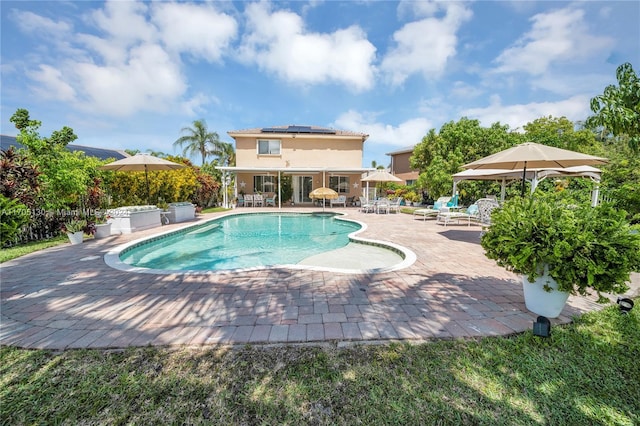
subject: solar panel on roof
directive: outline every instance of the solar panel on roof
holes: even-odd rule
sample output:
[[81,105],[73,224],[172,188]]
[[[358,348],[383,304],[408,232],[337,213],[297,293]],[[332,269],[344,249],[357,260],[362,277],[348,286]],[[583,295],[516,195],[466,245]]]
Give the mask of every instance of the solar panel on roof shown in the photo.
[[310,126],[300,126],[292,125],[285,128],[276,128],[270,127],[261,129],[261,133],[284,133],[307,134],[336,134],[335,130],[323,128],[313,128]]

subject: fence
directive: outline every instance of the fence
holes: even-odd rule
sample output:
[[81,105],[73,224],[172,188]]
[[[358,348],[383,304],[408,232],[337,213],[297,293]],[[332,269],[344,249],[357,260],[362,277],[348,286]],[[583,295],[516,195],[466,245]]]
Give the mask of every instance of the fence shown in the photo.
[[31,219],[28,225],[25,225],[16,235],[13,240],[4,244],[4,248],[12,247],[30,242],[44,240],[56,237],[61,234],[61,228],[64,223],[72,218],[90,218],[95,217],[95,211],[88,209],[86,210],[78,209],[76,210],[57,210],[51,211],[39,210],[31,211]]

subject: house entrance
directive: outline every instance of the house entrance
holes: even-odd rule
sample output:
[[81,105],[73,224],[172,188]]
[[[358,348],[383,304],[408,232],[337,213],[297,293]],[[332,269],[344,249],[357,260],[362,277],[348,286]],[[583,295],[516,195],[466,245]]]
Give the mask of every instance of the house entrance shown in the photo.
[[307,203],[311,203],[312,200],[309,198],[309,194],[313,189],[313,176],[293,176],[292,182],[293,190],[293,202],[297,204]]

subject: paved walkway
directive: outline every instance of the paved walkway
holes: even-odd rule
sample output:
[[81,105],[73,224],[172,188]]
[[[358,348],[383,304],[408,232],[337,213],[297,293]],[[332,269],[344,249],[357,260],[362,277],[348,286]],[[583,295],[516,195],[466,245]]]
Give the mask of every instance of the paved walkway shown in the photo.
[[[0,344],[30,348],[66,349],[71,348],[120,348],[129,346],[164,345],[254,344],[333,341],[340,345],[352,341],[424,340],[513,334],[530,329],[537,315],[525,310],[519,278],[486,259],[479,243],[479,228],[453,225],[445,228],[430,221],[415,220],[407,214],[386,215],[364,214],[351,207],[340,210],[369,225],[362,237],[399,243],[416,253],[417,261],[407,269],[377,274],[351,274],[279,269],[232,273],[154,275],[125,272],[108,267],[103,260],[103,254],[117,245],[158,232],[154,230],[100,240],[90,240],[74,247],[68,244],[28,255],[1,265]],[[553,324],[568,323],[574,315],[602,308],[593,299],[572,296],[560,317]],[[640,279],[636,273],[630,294],[638,294]]]

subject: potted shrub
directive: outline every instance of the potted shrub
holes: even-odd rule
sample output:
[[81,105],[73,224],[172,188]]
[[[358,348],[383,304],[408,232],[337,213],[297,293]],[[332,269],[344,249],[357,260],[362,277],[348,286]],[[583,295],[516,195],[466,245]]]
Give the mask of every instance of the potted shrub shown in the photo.
[[108,213],[97,214],[95,220],[95,232],[94,237],[97,239],[109,237],[111,234],[111,228],[112,224],[108,221],[111,217]]
[[[507,269],[523,276],[523,289],[525,293],[525,303],[528,309],[535,313],[553,318],[558,316],[570,294],[588,295],[592,290],[598,294],[600,303],[608,301],[601,293],[621,294],[627,290],[631,271],[640,271],[640,234],[631,228],[625,218],[625,212],[615,210],[609,205],[594,207],[586,204],[572,205],[563,200],[555,193],[528,198],[517,197],[506,202],[501,208],[494,210],[488,231],[482,236],[481,243],[488,257]],[[536,301],[536,296],[560,298],[556,301]]]
[[96,229],[85,220],[77,219],[73,219],[64,223],[62,229],[67,235],[72,245],[83,243],[83,236],[85,233],[89,234],[93,233],[92,229]]

